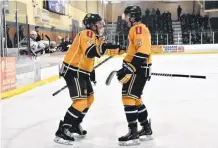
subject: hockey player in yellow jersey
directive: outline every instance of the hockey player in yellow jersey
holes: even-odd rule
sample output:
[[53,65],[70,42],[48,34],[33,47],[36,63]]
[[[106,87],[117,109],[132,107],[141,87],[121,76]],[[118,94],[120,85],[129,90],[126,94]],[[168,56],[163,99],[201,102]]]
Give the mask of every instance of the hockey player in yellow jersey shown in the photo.
[[[152,132],[150,123],[147,118],[148,118],[148,113],[146,108],[143,102],[141,97],[146,81],[150,80],[150,72],[151,74],[150,68],[152,63],[151,54],[151,37],[150,33],[148,29],[145,25],[141,23],[141,15],[142,15],[140,7],[136,6],[128,6],[125,10],[123,16],[125,20],[131,28],[130,29],[128,37],[129,39],[129,44],[126,55],[123,61],[123,65],[121,69],[117,73],[118,80],[123,84],[122,89],[122,100],[124,107],[126,118],[128,122],[129,132],[127,135],[123,136],[118,139],[120,145],[135,145],[140,144],[139,140],[146,140],[151,139]],[[137,128],[137,120],[143,128],[138,131]]]
[[105,54],[106,50],[112,56],[117,54],[119,50],[119,46],[105,43],[96,38],[103,27],[102,18],[97,14],[93,14],[89,13],[84,17],[83,23],[86,29],[78,33],[72,44],[70,48],[65,55],[61,70],[60,71],[60,75],[65,79],[69,92],[71,98],[73,102],[68,109],[64,117],[63,122],[61,119],[57,132],[55,133],[56,137],[54,140],[55,142],[63,144],[73,144],[74,140],[73,136],[76,132],[80,136],[85,136],[87,133],[87,131],[82,129],[81,124],[84,117],[88,111],[94,100],[94,94],[92,86],[90,79],[90,75],[93,74],[94,67],[95,57],[100,57]]

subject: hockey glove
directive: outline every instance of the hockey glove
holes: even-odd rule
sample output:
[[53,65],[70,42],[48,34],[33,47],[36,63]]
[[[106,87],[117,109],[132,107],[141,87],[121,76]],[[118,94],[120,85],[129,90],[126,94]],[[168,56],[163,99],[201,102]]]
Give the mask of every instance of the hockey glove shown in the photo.
[[95,70],[93,68],[93,70],[90,74],[90,81],[94,83],[95,85],[97,83],[95,77]]
[[105,54],[109,56],[114,56],[118,54],[119,50],[119,45],[114,44],[110,43],[102,43],[99,48],[99,50],[101,55]]
[[126,47],[121,45],[119,49],[118,55],[120,55],[125,54],[127,49],[126,48]]
[[136,70],[134,66],[130,63],[123,63],[123,68],[122,68],[117,72],[117,76],[118,80],[122,83],[127,83],[129,81]]

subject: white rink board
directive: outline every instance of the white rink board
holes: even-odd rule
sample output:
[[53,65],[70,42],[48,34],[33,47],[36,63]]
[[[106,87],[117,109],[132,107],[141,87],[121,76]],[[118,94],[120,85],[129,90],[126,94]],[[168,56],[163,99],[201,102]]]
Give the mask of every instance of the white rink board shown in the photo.
[[[218,118],[217,114],[218,110],[218,95],[217,91],[218,85],[218,55],[173,55],[157,56],[153,57],[153,72],[161,72],[190,74],[207,75],[207,80],[183,78],[174,78],[153,76],[145,87],[142,98],[147,108],[152,121],[152,126],[154,134],[154,140],[149,142],[144,142],[137,146],[130,148],[218,148],[217,140],[218,134]],[[67,89],[62,92],[55,97],[50,94],[65,85],[64,79],[60,79],[53,83],[39,87],[20,95],[7,100],[2,100],[2,138],[2,148],[63,148],[67,147],[78,148],[121,148],[117,144],[117,138],[127,133],[127,125],[121,98],[121,86],[115,78],[112,82],[110,86],[105,86],[105,79],[110,71],[121,67],[122,62],[122,58],[115,58],[107,62],[96,70],[97,85],[94,86],[95,96],[95,101],[92,107],[88,113],[82,125],[88,132],[87,138],[76,141],[74,146],[65,146],[54,143],[53,138],[58,126],[59,120],[62,119],[66,111],[71,104]]]
[[184,52],[188,53],[189,52],[200,52],[198,53],[203,52],[218,52],[218,44],[202,44],[200,45],[183,45],[185,50]]
[[174,52],[183,53],[211,53],[218,52],[218,44],[194,44],[190,45],[164,45],[163,48],[163,53],[173,53],[171,52],[176,53]]

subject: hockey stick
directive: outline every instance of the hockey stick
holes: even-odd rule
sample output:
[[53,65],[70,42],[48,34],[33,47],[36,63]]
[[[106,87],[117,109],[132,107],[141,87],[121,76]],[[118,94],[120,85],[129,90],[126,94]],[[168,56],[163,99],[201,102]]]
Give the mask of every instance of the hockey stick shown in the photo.
[[49,45],[48,49],[50,52],[50,47],[51,43],[50,39],[46,34],[45,36],[48,40],[49,41]]
[[[174,77],[180,77],[193,78],[206,79],[206,76],[194,75],[190,75],[180,74],[176,74],[162,73],[151,73],[151,75],[158,76]],[[111,82],[114,76],[117,72],[118,71],[112,71],[107,78],[105,83],[106,85],[110,85]]]
[[[107,58],[103,61],[95,66],[94,69],[98,68],[100,66],[104,63],[111,59],[112,58],[114,57],[112,56],[111,56]],[[65,85],[65,86],[53,93],[52,96],[55,96],[56,95],[66,88],[67,88],[67,85]]]

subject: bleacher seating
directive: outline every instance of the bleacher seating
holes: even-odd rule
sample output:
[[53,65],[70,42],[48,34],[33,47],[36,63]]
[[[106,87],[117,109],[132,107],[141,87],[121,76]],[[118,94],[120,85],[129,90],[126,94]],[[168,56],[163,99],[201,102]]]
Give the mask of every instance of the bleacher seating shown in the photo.
[[[162,15],[158,10],[154,15],[154,10],[150,15],[150,11],[146,10],[145,13],[147,15],[143,15],[142,18],[142,23],[143,23],[148,27],[151,34],[152,45],[160,45],[173,44],[173,31],[172,26],[171,13],[169,12],[165,13],[165,11]],[[116,41],[117,43],[119,39],[119,43],[123,43],[123,38],[127,41],[127,37],[129,29],[126,23],[122,20],[121,16],[118,16],[117,23],[117,32]],[[123,37],[124,35],[126,37]]]
[[[201,42],[204,44],[208,43],[212,43],[212,33],[208,31],[209,27],[209,18],[206,14],[204,17],[200,16],[200,14],[194,15],[196,14],[191,14],[187,13],[189,14],[183,14],[180,19],[182,31],[183,44],[201,44]],[[202,37],[202,41],[201,39]]]

